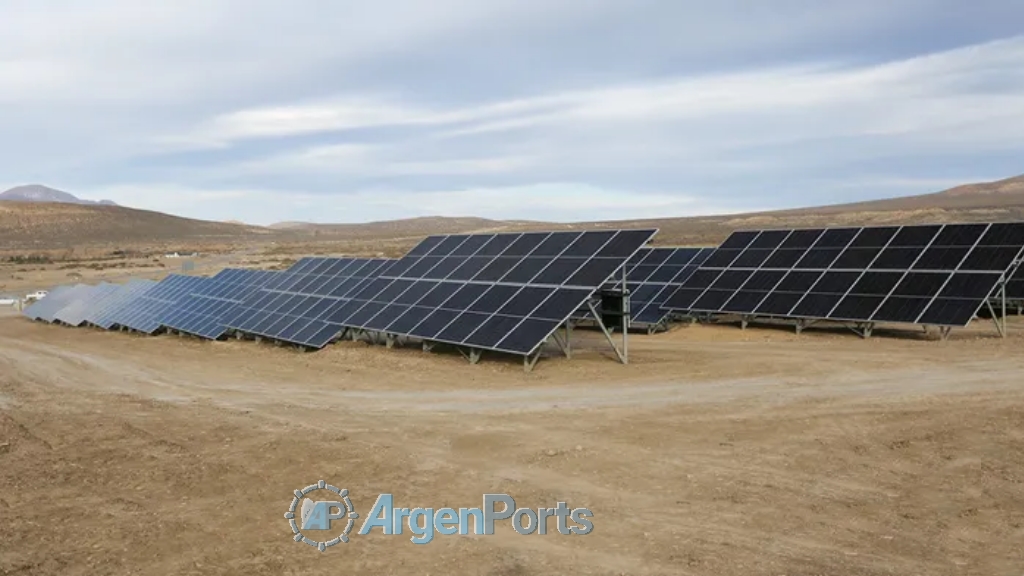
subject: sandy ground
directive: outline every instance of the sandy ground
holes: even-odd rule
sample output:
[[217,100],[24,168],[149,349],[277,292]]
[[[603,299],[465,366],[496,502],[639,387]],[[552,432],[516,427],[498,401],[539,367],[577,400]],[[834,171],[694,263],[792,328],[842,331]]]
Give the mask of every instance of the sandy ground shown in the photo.
[[[1021,575],[1024,560],[1024,321],[1003,341],[984,323],[943,343],[916,335],[884,334],[866,341],[844,332],[811,331],[800,336],[779,329],[696,326],[631,339],[632,365],[616,365],[594,334],[577,332],[577,357],[544,359],[530,375],[514,360],[487,357],[474,367],[456,355],[346,343],[312,354],[250,342],[205,342],[168,336],[144,337],[41,325],[0,311],[0,574],[406,574],[512,576],[541,574],[650,575]],[[416,546],[405,536],[364,535],[324,553],[294,542],[284,515],[293,491],[321,479],[349,489],[357,512],[365,517],[378,493],[393,492],[400,506],[478,506],[484,492],[508,492],[523,507],[553,506],[559,500],[594,511],[595,531],[585,536],[519,536],[503,525],[494,536],[437,536],[430,545]]]

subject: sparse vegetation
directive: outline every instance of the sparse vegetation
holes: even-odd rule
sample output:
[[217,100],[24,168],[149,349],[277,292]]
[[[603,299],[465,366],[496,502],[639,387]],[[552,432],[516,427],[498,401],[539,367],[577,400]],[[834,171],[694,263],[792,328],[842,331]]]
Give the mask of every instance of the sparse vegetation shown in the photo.
[[19,255],[9,256],[6,261],[15,264],[52,264],[53,260],[49,256],[42,254],[29,254],[25,255]]

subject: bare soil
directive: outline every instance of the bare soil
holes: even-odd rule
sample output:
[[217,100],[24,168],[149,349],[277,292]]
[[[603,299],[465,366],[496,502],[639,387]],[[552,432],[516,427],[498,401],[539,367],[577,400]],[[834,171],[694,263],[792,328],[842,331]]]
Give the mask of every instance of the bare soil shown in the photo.
[[[251,342],[205,342],[168,336],[146,337],[37,324],[0,311],[0,574],[407,574],[513,576],[540,574],[649,575],[1020,575],[1024,560],[1024,322],[1017,320],[1004,341],[982,322],[942,343],[921,333],[887,332],[868,340],[840,331],[809,331],[799,336],[781,329],[692,326],[631,340],[631,365],[617,365],[595,334],[577,330],[575,358],[546,358],[528,375],[516,360],[488,357],[473,367],[457,355],[345,342],[311,355]],[[587,536],[519,536],[504,525],[495,536],[439,536],[428,546],[415,546],[404,536],[365,535],[324,553],[294,542],[284,515],[294,490],[321,479],[349,489],[363,518],[379,492],[392,492],[401,507],[477,506],[485,492],[508,492],[523,507],[553,506],[558,500],[593,510],[595,531]]]

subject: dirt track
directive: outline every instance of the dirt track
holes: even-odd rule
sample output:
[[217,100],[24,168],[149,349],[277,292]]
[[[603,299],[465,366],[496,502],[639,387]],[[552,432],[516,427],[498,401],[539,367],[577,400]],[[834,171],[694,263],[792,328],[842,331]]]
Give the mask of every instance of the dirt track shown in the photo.
[[[477,574],[486,575],[581,574],[708,575],[915,574],[1020,575],[1024,562],[1024,321],[1002,342],[983,323],[947,343],[885,334],[867,341],[837,331],[794,334],[770,328],[692,327],[657,336],[632,339],[632,366],[614,364],[593,334],[581,334],[574,360],[544,359],[530,375],[517,362],[493,358],[471,367],[459,356],[345,343],[312,355],[246,342],[207,343],[167,336],[147,338],[34,324],[5,312],[0,317],[0,574]],[[414,546],[407,537],[361,536],[324,554],[293,542],[284,514],[295,490],[322,478],[351,490],[356,510],[365,517],[378,493],[392,492],[400,506],[477,506],[483,492],[508,492],[523,507],[553,506],[559,500],[594,510],[595,532],[585,537],[516,535],[505,526],[493,537],[438,537],[428,546]]]

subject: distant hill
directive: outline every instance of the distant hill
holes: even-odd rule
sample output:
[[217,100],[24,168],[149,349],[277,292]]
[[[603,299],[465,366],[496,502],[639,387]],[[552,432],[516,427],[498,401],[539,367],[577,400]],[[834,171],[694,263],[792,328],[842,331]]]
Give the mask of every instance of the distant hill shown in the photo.
[[533,224],[525,221],[503,221],[472,217],[420,217],[406,219],[353,224],[320,224],[300,222],[283,222],[270,225],[271,229],[318,236],[327,236],[338,239],[351,238],[369,239],[374,238],[396,238],[419,237],[435,234],[454,234],[503,230]]
[[7,250],[39,250],[102,244],[123,247],[131,245],[148,245],[170,243],[181,245],[186,249],[201,243],[234,242],[263,237],[274,232],[260,227],[190,219],[154,212],[109,205],[22,201],[0,201],[0,248]]
[[12,188],[0,194],[0,200],[28,202],[37,202],[60,203],[91,205],[99,205],[118,206],[112,200],[101,200],[97,202],[81,199],[69,193],[38,184],[31,184]]
[[269,241],[301,246],[306,252],[329,244],[334,251],[357,249],[368,252],[386,251],[390,255],[400,254],[426,235],[535,230],[568,230],[654,227],[660,229],[654,243],[662,245],[716,244],[738,229],[976,221],[1024,221],[1024,175],[999,181],[964,185],[937,193],[865,202],[797,209],[707,217],[680,217],[576,223],[552,223],[461,217],[427,217],[356,224],[324,224],[285,222],[266,227],[188,219],[159,213],[113,206],[52,201],[0,201],[0,249],[46,249],[89,244],[139,245],[176,243],[187,248],[199,243]]
[[640,220],[597,222],[575,225],[582,228],[656,227],[660,230],[654,242],[661,245],[714,244],[724,240],[732,231],[745,229],[812,227],[998,221],[1024,221],[1024,175],[997,181],[962,185],[942,192],[863,202],[795,209],[717,216],[650,219]]

